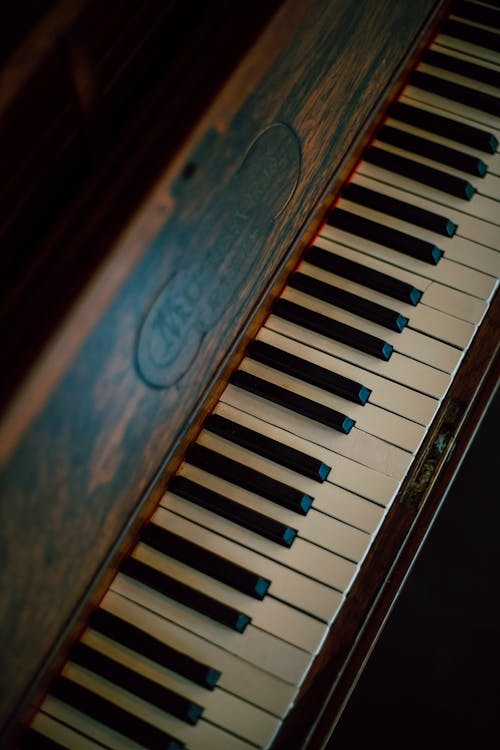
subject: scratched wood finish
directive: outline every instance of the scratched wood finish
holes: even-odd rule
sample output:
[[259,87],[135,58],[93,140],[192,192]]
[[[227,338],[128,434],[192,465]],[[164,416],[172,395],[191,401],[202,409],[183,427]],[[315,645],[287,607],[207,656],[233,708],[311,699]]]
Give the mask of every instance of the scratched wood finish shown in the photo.
[[[96,578],[122,530],[139,510],[153,480],[181,440],[230,352],[240,340],[242,329],[313,216],[322,187],[331,183],[360,138],[378,103],[406,59],[435,4],[429,0],[403,3],[357,2],[342,0],[306,3],[290,0],[274,19],[272,30],[279,42],[272,66],[256,88],[241,88],[259,61],[259,45],[250,50],[250,67],[237,71],[227,84],[222,101],[234,98],[241,102],[236,112],[215,107],[211,123],[198,134],[187,163],[178,166],[177,176],[155,186],[156,207],[146,203],[133,219],[139,226],[149,214],[161,219],[168,185],[168,221],[147,241],[137,240],[136,259],[129,265],[121,286],[102,302],[102,314],[73,354],[72,346],[55,351],[51,363],[58,374],[21,432],[1,476],[2,516],[0,528],[2,611],[0,637],[2,670],[0,719],[3,724],[14,709]],[[76,329],[82,311],[91,317],[92,288],[84,290],[80,316],[65,323],[65,340],[81,336]],[[108,252],[119,262],[121,245],[117,241]],[[184,321],[184,314],[199,299],[202,306]],[[102,280],[97,272],[88,284],[95,289]],[[287,19],[300,17],[302,22],[294,30]],[[100,204],[97,208],[105,229],[106,212]],[[179,358],[168,359],[171,348],[178,350]],[[30,393],[37,397],[36,382]]]

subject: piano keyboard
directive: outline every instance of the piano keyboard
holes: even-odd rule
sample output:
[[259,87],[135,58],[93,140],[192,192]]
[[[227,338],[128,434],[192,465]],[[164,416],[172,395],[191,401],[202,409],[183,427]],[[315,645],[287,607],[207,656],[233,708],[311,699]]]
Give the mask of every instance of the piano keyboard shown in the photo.
[[147,749],[240,750],[270,746],[342,604],[495,293],[500,267],[500,12],[487,5],[461,2],[423,58],[306,254],[190,450],[130,557],[126,560],[23,739],[23,748],[140,750]]

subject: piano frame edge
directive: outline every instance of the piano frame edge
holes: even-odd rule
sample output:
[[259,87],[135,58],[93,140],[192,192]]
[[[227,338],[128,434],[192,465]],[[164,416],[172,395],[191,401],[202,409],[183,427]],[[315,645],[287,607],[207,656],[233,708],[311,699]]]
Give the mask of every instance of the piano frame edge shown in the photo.
[[[500,378],[500,295],[497,291],[461,367],[444,400],[372,547],[320,653],[317,657],[302,686],[299,695],[272,746],[273,750],[324,750],[392,610],[439,510],[446,499],[447,492],[473,440],[482,418],[495,394]],[[408,490],[416,480],[420,469],[429,456],[451,413],[455,412],[455,428],[449,438],[427,486],[414,502],[408,500]]]

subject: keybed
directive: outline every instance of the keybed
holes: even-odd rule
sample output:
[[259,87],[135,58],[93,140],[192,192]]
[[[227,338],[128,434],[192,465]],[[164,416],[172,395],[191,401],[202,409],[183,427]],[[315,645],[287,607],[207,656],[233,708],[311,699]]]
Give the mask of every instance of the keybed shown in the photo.
[[[70,659],[47,696],[24,739],[23,748],[113,749],[176,748],[241,750],[270,747],[347,595],[493,298],[500,273],[500,97],[500,27],[498,10],[472,2],[458,4],[458,16],[451,16],[413,74],[373,145],[359,164],[319,234],[223,394],[129,558],[125,561]],[[487,24],[478,21],[480,10],[487,7]]]

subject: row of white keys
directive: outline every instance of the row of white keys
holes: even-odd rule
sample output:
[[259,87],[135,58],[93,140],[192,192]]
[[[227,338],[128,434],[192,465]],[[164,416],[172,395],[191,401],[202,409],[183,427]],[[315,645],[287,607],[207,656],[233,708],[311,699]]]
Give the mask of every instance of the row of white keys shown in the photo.
[[45,699],[42,709],[36,715],[30,726],[41,735],[69,750],[128,750],[144,750],[144,746],[105,726],[94,719],[85,715],[56,698],[49,696]]
[[251,623],[246,627],[259,629],[311,653],[316,653],[321,644],[326,633],[326,625],[304,613],[268,595],[261,600],[256,599],[235,589],[231,586],[220,581],[143,543],[138,543],[130,557],[214,599],[218,602],[233,608],[251,618]]
[[[428,200],[434,204],[434,210],[442,213],[446,210],[451,209],[457,213],[468,214],[474,217],[482,219],[496,226],[498,222],[498,202],[476,195],[471,202],[448,194],[442,191],[411,179],[363,160],[356,168],[356,174],[361,174],[387,183]],[[478,212],[478,206],[486,209],[481,216]]]
[[[473,79],[457,71],[451,71],[440,67],[427,60],[423,59],[418,65],[416,69],[428,73],[446,80],[475,90],[490,95],[494,97],[498,97],[498,88],[490,83],[475,78]],[[438,35],[435,40],[431,49],[440,48],[444,54],[458,52],[465,59],[495,71],[500,70],[500,53],[497,60],[490,59],[479,60],[476,56],[465,50],[460,48],[464,41],[456,39],[456,47],[451,47],[444,44],[445,36]],[[497,30],[499,42],[500,46],[500,35]],[[493,52],[491,49],[488,54]]]
[[[413,459],[412,454],[360,430],[351,430],[349,434],[345,435],[315,421],[246,391],[229,383],[221,397],[221,401],[268,423],[341,455],[371,469],[399,480],[405,476]],[[345,359],[349,359],[349,354],[354,350],[344,346],[347,355]],[[363,354],[370,361],[376,359]],[[332,340],[321,337],[327,343]],[[443,373],[443,378],[450,378]]]
[[301,681],[310,665],[313,655],[309,652],[299,648],[255,627],[250,623],[243,633],[236,632],[187,607],[118,572],[111,586],[111,590],[125,597],[200,636],[281,679],[295,686]]
[[335,492],[329,483],[319,483],[312,479],[300,475],[288,468],[279,465],[272,461],[205,430],[200,434],[198,442],[231,458],[309,495],[315,499],[313,505],[306,515],[295,520],[291,511],[264,500],[257,501],[253,493],[245,492],[245,498],[252,503],[252,508],[269,516],[269,509],[274,517],[284,523],[298,526],[300,536],[341,555],[357,563],[361,561],[371,540],[369,535],[336,519],[331,507],[330,498]]
[[[443,211],[437,211],[458,225],[456,234],[452,237],[445,237],[424,229],[414,227],[415,236],[433,242],[443,250],[446,257],[464,265],[472,266],[483,273],[497,278],[500,274],[500,255],[497,249],[480,243],[485,237],[485,230],[490,235],[486,238],[490,245],[499,245],[500,240],[498,227],[466,215],[461,215],[443,207]],[[409,193],[397,187],[357,173],[351,182],[392,198],[406,202],[428,211],[436,212],[436,207],[432,201]],[[403,222],[393,224],[397,228],[403,226]],[[415,309],[421,306],[422,302]]]
[[333,516],[368,533],[375,533],[383,517],[383,508],[389,505],[395,496],[400,484],[399,480],[374,470],[317,444],[311,442],[289,431],[276,426],[220,401],[213,412],[278,441],[285,445],[315,457],[332,468],[325,484],[331,488],[327,499]]
[[[303,359],[308,362],[355,381],[371,390],[368,403],[382,408],[426,427],[435,415],[439,404],[437,399],[417,392],[400,384],[357,367],[353,364],[344,361],[313,348],[306,344],[285,337],[270,328],[262,328],[255,339],[264,342]],[[350,410],[350,403],[346,402],[345,410]]]
[[[446,392],[451,382],[451,375],[425,364],[396,353],[392,354],[389,361],[385,362],[320,334],[308,331],[306,337],[303,327],[272,315],[267,322],[269,329],[291,339],[307,345],[378,375],[437,399],[441,399]],[[356,455],[351,457],[357,460]]]
[[[436,163],[436,168],[441,169],[461,177],[471,182],[481,194],[485,194],[498,199],[498,190],[500,175],[500,156],[497,152],[493,153],[487,153],[471,146],[458,143],[450,138],[433,133],[416,125],[401,121],[395,117],[390,116],[385,120],[385,124],[404,132],[418,136],[437,144],[459,151],[485,163],[487,170],[484,177],[474,176],[452,167],[442,162]],[[399,101],[416,106],[416,103],[411,101],[404,95]],[[463,117],[460,121],[456,115],[447,115],[449,120],[465,122]],[[470,121],[466,124],[473,125]]]
[[[185,743],[190,750],[254,750],[256,745],[239,738],[201,718],[196,726],[190,725],[97,675],[70,662],[63,667],[62,675],[84,688],[118,706],[132,715],[180,741]],[[107,745],[112,730],[107,729],[105,725],[78,711],[56,698],[49,696],[42,706],[42,710],[60,720],[70,723],[76,729]],[[123,744],[113,745],[121,750]]]
[[473,122],[479,127],[496,132],[500,131],[500,118],[480,110],[461,102],[457,102],[409,84],[403,89],[403,94],[412,99],[433,105],[447,112],[451,115],[456,114],[465,117]]
[[[496,99],[499,98],[499,89],[495,86],[480,80],[470,78],[462,73],[445,69],[438,66],[431,61],[424,61],[418,63],[417,70],[444,81],[459,85],[488,95]],[[480,109],[480,116],[484,115],[498,121],[498,116]],[[447,54],[446,49],[440,45],[438,36],[434,48]],[[488,67],[497,72],[500,70],[499,66],[490,63]],[[483,65],[479,61],[475,60],[470,56],[464,58],[472,61],[476,64]],[[489,119],[488,122],[493,122]]]
[[[395,311],[408,319],[407,327],[412,330],[417,330],[431,337],[460,348],[467,348],[477,328],[474,324],[427,306],[423,297],[416,306],[401,301],[353,281],[349,280],[304,261],[298,267],[299,272],[328,284],[338,287]],[[379,186],[372,180],[371,184],[365,186],[376,190]]]
[[[87,629],[82,637],[81,642],[138,674],[198,705],[203,707],[202,720],[214,724],[224,730],[238,734],[247,740],[260,745],[266,745],[281,723],[279,718],[224,690],[217,686],[213,690],[209,690],[131,650],[95,631]],[[199,729],[204,730],[203,724]]]
[[[480,323],[488,307],[488,302],[425,277],[425,268],[421,275],[406,270],[381,259],[384,248],[380,245],[366,241],[354,243],[351,234],[329,227],[325,225],[321,231],[321,236],[317,237],[314,244],[319,247],[383,273],[410,284],[424,293],[422,300],[427,305],[448,314],[476,325]],[[335,231],[336,240],[331,239]],[[352,247],[355,243],[359,248]],[[421,262],[422,266],[428,265]]]
[[[440,205],[442,193],[434,188],[424,186],[417,182],[406,177],[391,172],[373,164],[363,161],[358,166],[356,170],[354,180],[358,182],[358,178],[365,178],[379,184],[381,190],[387,189],[389,195],[391,189],[399,191],[405,196],[404,200],[415,205],[445,215],[451,220],[458,224],[457,234],[477,243],[478,248],[482,245],[493,250],[498,248],[498,225],[479,219],[458,199],[455,207],[447,205]],[[478,250],[479,262],[483,251]],[[491,273],[488,268],[485,273]]]
[[154,523],[174,533],[189,539],[200,546],[226,558],[271,580],[271,584],[268,593],[274,597],[312,615],[325,623],[331,622],[337,613],[343,600],[342,594],[337,591],[267,557],[263,557],[253,550],[221,535],[210,529],[164,508],[160,506],[151,519]]
[[[209,489],[232,499],[244,506],[298,530],[298,535],[291,547],[286,549],[264,538],[253,547],[260,553],[271,557],[306,575],[335,588],[341,592],[346,591],[350,585],[356,572],[357,562],[335,552],[335,544],[339,539],[343,524],[311,508],[305,517],[293,512],[240,487],[189,464],[184,464],[180,470],[180,475]],[[237,529],[234,538],[241,544],[248,546],[254,543],[253,534],[245,529]],[[355,544],[358,558],[365,554],[357,534],[364,534],[353,527],[351,547]],[[331,540],[322,528],[323,523],[325,527],[330,526]],[[360,538],[365,544],[369,544],[369,534]],[[320,566],[327,563],[331,568],[327,571],[323,571]],[[354,558],[354,550],[350,554]]]
[[[477,59],[478,63],[484,62],[498,66],[500,63],[500,52],[460,39],[444,33],[439,33],[434,42],[444,47],[470,56]],[[463,19],[459,19],[463,22]]]
[[[371,220],[390,228],[410,234],[414,237],[431,242],[444,251],[445,255],[441,258],[436,266],[428,264],[429,268],[422,268],[423,262],[389,248],[384,252],[378,251],[377,256],[381,259],[412,272],[418,273],[437,282],[461,291],[483,300],[490,300],[495,290],[496,280],[491,274],[484,273],[464,265],[452,257],[455,245],[458,253],[468,253],[471,259],[476,256],[476,249],[481,255],[481,247],[474,242],[457,238],[446,238],[428,230],[415,227],[402,220],[341,198],[338,206],[354,214]],[[350,245],[359,249],[365,244],[355,240],[349,240]],[[337,232],[324,232],[337,240]],[[497,233],[500,234],[500,228],[497,227]],[[378,191],[384,193],[383,188]]]
[[482,219],[498,225],[500,220],[498,215],[499,211],[498,202],[500,198],[500,178],[494,176],[476,177],[450,166],[384,141],[375,139],[372,145],[380,149],[446,173],[467,181],[475,188],[476,192],[470,200],[466,200],[443,191],[442,204],[457,206],[457,201],[462,201],[467,207],[463,209]]
[[[490,276],[474,269],[448,259],[444,255],[436,265],[427,263],[388,247],[326,224],[321,231],[322,235],[335,241],[371,255],[383,261],[427,279],[438,283],[483,300],[488,300],[491,296],[494,286],[494,279]],[[393,226],[390,217],[342,198],[338,204],[338,208],[344,208],[352,213],[372,219],[387,226]],[[358,168],[359,174],[365,174],[374,170],[365,169],[365,163],[369,167],[374,166],[362,161]],[[413,237],[418,234],[413,230]]]
[[317,313],[379,338],[393,346],[393,351],[424,363],[450,374],[454,373],[461,359],[461,351],[457,348],[437,340],[417,331],[406,327],[400,332],[395,332],[355,314],[336,307],[289,286],[283,293],[282,297]]
[[[417,89],[413,86],[406,86],[400,98],[402,102],[421,109],[438,114],[449,119],[489,133],[500,142],[500,127],[485,126],[475,121],[472,115],[472,108],[458,102],[445,99],[422,89]],[[493,154],[477,150],[467,145],[459,144],[454,147],[461,148],[486,162],[493,174],[500,175],[500,155],[497,149]],[[427,137],[431,137],[439,143],[441,138],[445,141],[444,137],[425,131]],[[448,54],[448,50],[436,47],[436,51]]]
[[163,507],[207,528],[244,546],[311,579],[334,589],[340,593],[347,591],[357,572],[357,565],[297,535],[290,548],[284,547],[234,523],[211,511],[207,510],[176,495],[172,492],[167,492],[162,499],[161,503]]
[[222,689],[278,717],[284,716],[296,693],[296,687],[232,653],[226,649],[183,627],[155,612],[143,607],[139,604],[112,591],[108,591],[100,606],[105,611],[146,632],[159,641],[202,663],[208,664],[220,671],[221,675],[214,690]]
[[[425,429],[420,425],[383,409],[368,402],[363,405],[353,403],[299,379],[280,372],[268,366],[246,357],[241,363],[239,369],[283,388],[289,391],[300,395],[346,415],[355,420],[356,424],[352,429],[351,433],[359,430],[365,432],[411,452],[416,452],[425,434]],[[349,436],[342,435],[344,440]]]

